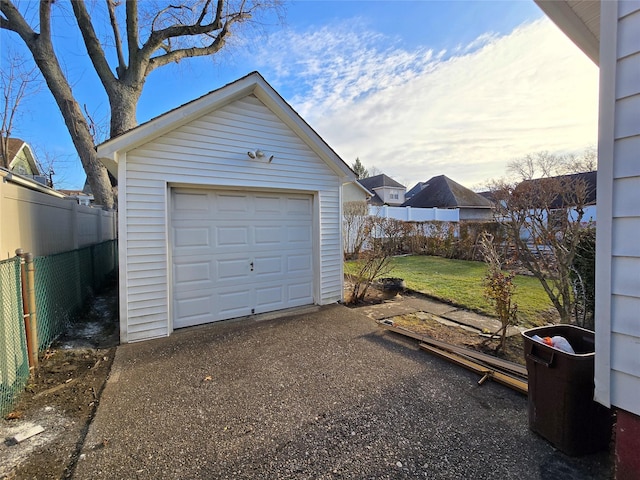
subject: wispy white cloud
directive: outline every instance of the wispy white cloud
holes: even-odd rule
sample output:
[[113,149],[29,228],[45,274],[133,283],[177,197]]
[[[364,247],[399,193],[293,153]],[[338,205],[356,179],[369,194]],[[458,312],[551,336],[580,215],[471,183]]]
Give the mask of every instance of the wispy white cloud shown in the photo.
[[597,141],[597,69],[550,21],[543,19],[520,27],[504,37],[486,33],[467,45],[436,53],[427,47],[406,52],[396,42],[353,22],[311,32],[290,32],[270,41],[260,58],[267,58],[261,68],[298,111],[348,163],[359,157],[365,165],[373,165],[409,186],[434,175],[445,174],[462,183],[471,186],[487,179],[503,175],[507,161],[540,150],[564,152],[579,150]]

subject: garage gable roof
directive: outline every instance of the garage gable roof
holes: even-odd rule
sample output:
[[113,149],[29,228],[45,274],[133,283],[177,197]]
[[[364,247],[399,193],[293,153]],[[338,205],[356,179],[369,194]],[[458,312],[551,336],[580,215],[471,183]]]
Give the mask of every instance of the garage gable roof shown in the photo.
[[325,162],[337,176],[342,177],[345,182],[357,180],[355,173],[341,158],[320,136],[268,83],[258,72],[252,72],[244,77],[150,120],[122,134],[112,138],[97,146],[97,155],[112,174],[117,177],[117,165],[121,155],[222,107],[252,94],[260,100]]

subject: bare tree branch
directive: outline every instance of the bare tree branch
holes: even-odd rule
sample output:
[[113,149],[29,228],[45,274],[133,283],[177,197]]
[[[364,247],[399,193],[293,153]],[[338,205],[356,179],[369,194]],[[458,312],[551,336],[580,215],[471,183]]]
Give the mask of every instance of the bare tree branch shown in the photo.
[[34,66],[26,67],[26,62],[19,54],[9,53],[7,57],[8,66],[0,70],[0,86],[2,90],[2,118],[0,124],[0,155],[2,158],[2,167],[9,168],[8,142],[11,135],[23,100],[27,97],[36,93],[40,86],[38,79],[38,69]]
[[9,30],[16,32],[26,43],[30,38],[35,38],[37,35],[24,19],[23,17],[14,5],[7,0],[0,0],[0,12],[5,15],[6,18],[0,17],[0,27]]
[[108,93],[113,93],[115,78],[106,60],[105,54],[93,27],[90,17],[83,2],[79,1],[72,1],[72,6],[75,17],[89,55],[91,61],[103,85]]
[[115,42],[118,60],[118,66],[116,70],[120,78],[124,72],[126,68],[126,64],[123,52],[122,45],[121,37],[115,11],[116,4],[115,0],[106,0],[111,25],[114,35]]
[[126,22],[127,40],[129,59],[130,65],[138,62],[137,60],[139,45],[139,35],[138,12],[138,5],[137,1],[126,1]]
[[226,25],[222,30],[214,39],[210,45],[203,47],[195,47],[171,51],[170,49],[166,54],[151,58],[149,61],[146,74],[148,74],[155,69],[173,62],[178,62],[185,58],[206,56],[214,54],[224,47],[228,31]]

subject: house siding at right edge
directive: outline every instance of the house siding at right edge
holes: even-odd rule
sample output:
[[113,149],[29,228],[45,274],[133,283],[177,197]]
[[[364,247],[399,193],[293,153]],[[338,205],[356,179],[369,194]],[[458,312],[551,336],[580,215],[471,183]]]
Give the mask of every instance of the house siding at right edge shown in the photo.
[[600,104],[598,186],[598,215],[596,269],[596,356],[595,399],[607,406],[611,405],[640,416],[640,278],[640,243],[638,237],[640,230],[640,119],[640,2],[605,2],[601,3]]

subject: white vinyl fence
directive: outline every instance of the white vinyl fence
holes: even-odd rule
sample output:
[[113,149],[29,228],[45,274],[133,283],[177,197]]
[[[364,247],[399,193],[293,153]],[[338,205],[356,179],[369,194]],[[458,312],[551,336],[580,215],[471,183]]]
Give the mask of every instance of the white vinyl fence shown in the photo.
[[402,207],[378,206],[369,206],[369,215],[395,219],[404,221],[421,222],[433,221],[454,222],[459,222],[459,209],[422,208]]
[[[441,225],[445,223],[453,223],[455,224],[459,222],[459,209],[421,208],[378,206],[368,206],[368,213],[370,217],[388,218],[402,221],[418,223],[423,235],[427,236],[432,235],[434,230],[437,230],[436,225]],[[357,216],[349,220],[351,222],[343,221],[343,246],[345,255],[354,253],[357,244],[362,242],[360,236],[361,228],[367,216]]]
[[117,235],[116,212],[78,205],[76,199],[66,199],[30,189],[7,180],[6,176],[1,176],[0,181],[0,260],[14,257],[16,248],[20,248],[37,256],[43,256],[68,251],[114,239]]

